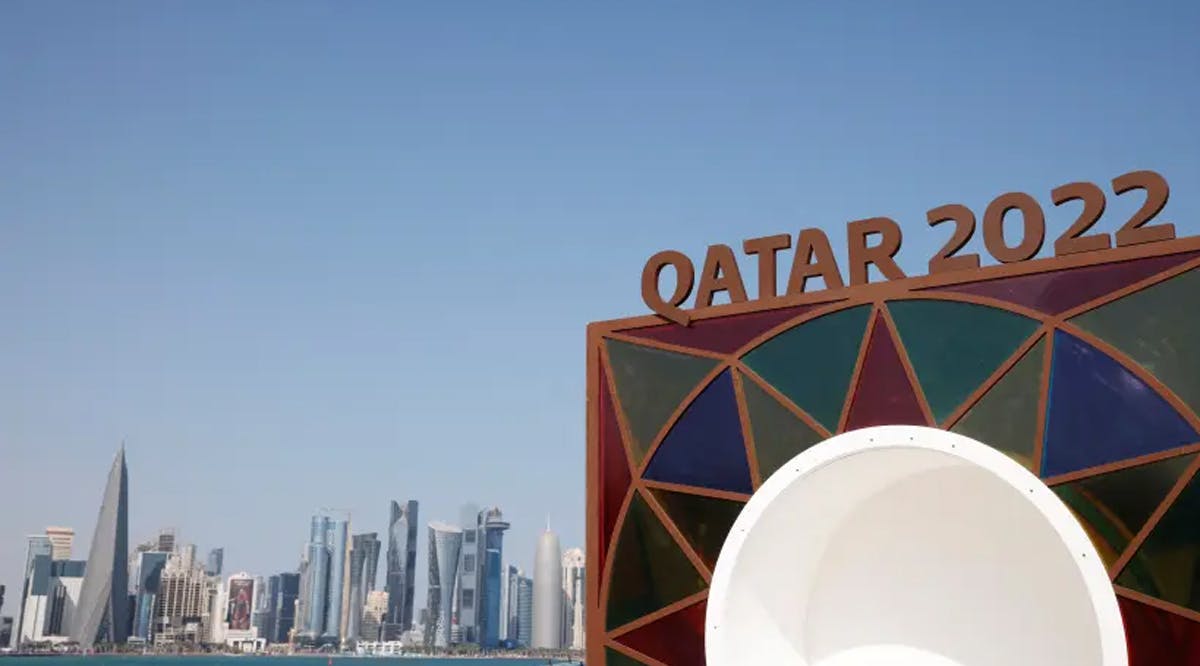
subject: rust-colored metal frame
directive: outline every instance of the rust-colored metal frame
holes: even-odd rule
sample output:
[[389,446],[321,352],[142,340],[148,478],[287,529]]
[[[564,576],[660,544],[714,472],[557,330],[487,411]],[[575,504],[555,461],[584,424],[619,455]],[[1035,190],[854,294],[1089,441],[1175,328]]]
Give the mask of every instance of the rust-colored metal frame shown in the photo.
[[[605,647],[652,666],[668,666],[613,639],[707,599],[705,590],[611,631],[606,629],[607,585],[620,529],[635,493],[642,497],[707,583],[712,573],[657,501],[650,489],[674,490],[705,497],[746,501],[749,495],[645,480],[641,475],[677,419],[708,383],[723,371],[733,368],[734,386],[754,488],[762,483],[747,413],[743,377],[757,385],[824,438],[833,434],[744,364],[740,357],[770,338],[805,321],[855,305],[871,305],[872,311],[858,354],[837,431],[844,429],[873,326],[887,325],[929,425],[950,428],[1041,340],[1046,340],[1038,400],[1038,425],[1032,464],[1039,477],[1054,330],[1063,330],[1111,356],[1165,399],[1199,431],[1200,417],[1156,377],[1107,343],[1069,322],[1071,318],[1200,266],[1198,257],[1053,316],[995,298],[934,290],[938,288],[1191,252],[1200,250],[1200,238],[1195,237],[1142,245],[849,287],[773,299],[715,306],[691,312],[692,322],[807,305],[812,307],[754,337],[732,353],[712,352],[625,334],[621,331],[665,324],[659,316],[651,315],[592,323],[587,328],[587,626],[587,662],[599,666],[605,663]],[[885,303],[913,298],[972,303],[1014,312],[1039,321],[1043,324],[940,424],[935,422]],[[640,464],[633,464],[630,430],[619,402],[612,371],[605,373],[632,478],[610,535],[601,535],[600,514],[599,399],[601,367],[610,368],[605,339],[621,340],[642,346],[718,360],[711,372],[685,397],[651,443]],[[1165,451],[1088,468],[1044,479],[1051,486],[1168,458],[1200,452],[1200,441]],[[1200,467],[1197,457],[1109,570],[1114,580]],[[1200,613],[1117,585],[1117,594],[1200,623]],[[600,538],[611,537],[604,572],[590,565],[600,560]]]

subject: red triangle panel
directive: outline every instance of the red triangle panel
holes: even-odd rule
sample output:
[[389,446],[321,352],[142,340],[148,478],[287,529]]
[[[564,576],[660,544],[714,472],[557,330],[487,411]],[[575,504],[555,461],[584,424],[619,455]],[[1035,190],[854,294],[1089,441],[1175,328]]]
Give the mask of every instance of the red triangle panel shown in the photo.
[[1131,666],[1186,666],[1200,664],[1200,624],[1183,617],[1118,595],[1119,604],[1125,627],[1126,639]]
[[704,627],[706,607],[706,600],[693,605],[618,637],[617,641],[647,656],[652,657],[670,666],[701,666],[705,665],[704,644]]
[[599,541],[600,549],[599,571],[603,571],[607,551],[613,537],[613,532],[620,509],[631,483],[631,473],[617,418],[615,406],[610,393],[606,372],[602,364],[599,375],[600,387],[599,471],[600,507],[600,523],[602,531]]
[[845,430],[852,430],[871,426],[897,424],[928,425],[914,388],[907,375],[898,352],[898,347],[881,315],[877,315],[874,323],[852,402],[849,409]]

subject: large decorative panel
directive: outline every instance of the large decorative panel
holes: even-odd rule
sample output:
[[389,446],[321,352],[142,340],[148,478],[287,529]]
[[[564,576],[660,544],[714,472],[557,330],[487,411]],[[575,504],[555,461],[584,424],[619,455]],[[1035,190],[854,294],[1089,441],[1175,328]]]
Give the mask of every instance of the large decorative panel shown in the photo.
[[1047,481],[1089,534],[1111,572],[1121,600],[1133,666],[1200,665],[1200,416],[1200,242],[1189,241],[1035,261],[781,298],[754,308],[741,304],[697,315],[688,327],[649,317],[595,324],[589,331],[595,365],[589,369],[592,456],[589,471],[589,554],[600,566],[588,566],[589,589],[601,592],[588,602],[589,659],[607,664],[703,664],[704,591],[727,533],[755,488],[788,460],[839,431],[884,424],[936,424],[996,447]]

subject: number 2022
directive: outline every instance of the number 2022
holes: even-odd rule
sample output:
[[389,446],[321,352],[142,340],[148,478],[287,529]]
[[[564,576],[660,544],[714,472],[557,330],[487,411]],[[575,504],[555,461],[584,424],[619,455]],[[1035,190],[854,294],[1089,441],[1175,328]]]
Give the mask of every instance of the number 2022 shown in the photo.
[[[989,253],[1002,264],[1027,260],[1035,256],[1043,246],[1046,231],[1044,210],[1033,197],[1021,192],[1010,192],[996,197],[986,208],[983,220],[984,243]],[[1112,180],[1113,193],[1118,196],[1137,189],[1145,191],[1146,201],[1115,234],[1116,246],[1121,247],[1175,239],[1175,226],[1170,223],[1147,225],[1164,209],[1169,197],[1169,185],[1161,175],[1153,171],[1142,170],[1127,173]],[[1051,194],[1053,204],[1057,207],[1078,199],[1084,204],[1078,219],[1053,243],[1056,256],[1110,249],[1113,245],[1108,233],[1085,233],[1100,220],[1106,208],[1106,196],[1099,186],[1090,182],[1074,182],[1055,188]],[[927,217],[930,227],[953,221],[956,229],[948,242],[929,262],[929,274],[980,268],[979,254],[955,255],[974,235],[976,224],[975,214],[963,204],[947,204],[928,211]],[[1020,212],[1023,220],[1021,239],[1016,245],[1009,246],[1002,233],[1005,216],[1014,211]]]

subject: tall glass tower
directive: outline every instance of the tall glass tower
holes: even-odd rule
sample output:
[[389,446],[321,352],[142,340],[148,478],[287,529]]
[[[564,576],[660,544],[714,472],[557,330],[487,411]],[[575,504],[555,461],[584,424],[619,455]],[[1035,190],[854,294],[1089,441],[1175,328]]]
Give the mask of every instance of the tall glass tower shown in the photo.
[[561,648],[563,595],[562,586],[561,549],[557,535],[548,529],[539,538],[535,557],[533,583],[533,626],[531,647],[538,649],[557,649]]
[[113,462],[105,489],[90,549],[73,626],[72,639],[83,648],[90,648],[98,642],[120,644],[127,640],[130,621],[128,589],[128,569],[127,506],[128,486],[124,447],[122,447]]
[[386,573],[385,588],[388,594],[387,610],[382,627],[382,639],[387,640],[396,640],[413,626],[418,527],[418,502],[411,500],[402,505],[392,500],[391,506],[386,559]]
[[511,526],[504,518],[499,508],[494,507],[479,514],[479,561],[477,619],[478,641],[483,648],[496,648],[503,637],[500,634],[501,621],[502,579],[503,534]]
[[342,619],[345,600],[343,592],[347,564],[348,522],[346,518],[319,514],[312,517],[308,550],[308,578],[306,608],[306,632],[310,638],[331,642],[339,642],[342,634]]
[[429,562],[427,604],[428,608],[428,622],[426,628],[426,644],[436,647],[448,647],[450,643],[451,625],[455,583],[463,541],[463,531],[459,527],[437,522],[429,524]]

